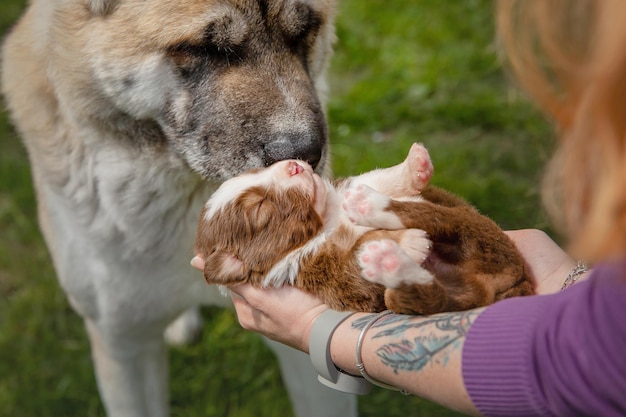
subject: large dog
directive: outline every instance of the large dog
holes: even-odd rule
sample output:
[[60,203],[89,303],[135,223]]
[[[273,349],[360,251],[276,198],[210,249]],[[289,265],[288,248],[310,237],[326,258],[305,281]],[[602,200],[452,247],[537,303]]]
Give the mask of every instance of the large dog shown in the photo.
[[[248,169],[262,167],[287,158],[305,159],[321,174],[327,167],[327,129],[319,93],[324,91],[323,74],[332,48],[334,0],[32,0],[25,14],[9,34],[2,51],[2,92],[29,153],[38,201],[39,220],[61,284],[75,310],[84,318],[91,345],[100,392],[109,416],[166,416],[168,412],[166,348],[163,335],[176,342],[188,340],[199,328],[198,304],[225,302],[215,289],[206,286],[200,275],[189,266],[198,215],[208,196],[221,182]],[[288,389],[304,394],[292,399],[298,415],[355,415],[355,398],[333,392],[319,384],[306,356],[276,345]]]

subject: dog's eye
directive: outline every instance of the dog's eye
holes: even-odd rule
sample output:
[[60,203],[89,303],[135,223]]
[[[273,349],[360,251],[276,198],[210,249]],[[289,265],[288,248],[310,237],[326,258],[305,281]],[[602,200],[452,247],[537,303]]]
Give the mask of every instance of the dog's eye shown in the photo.
[[195,63],[199,60],[210,55],[210,49],[204,44],[194,44],[186,42],[182,42],[173,46],[168,49],[168,54],[177,66],[181,68],[184,72],[188,72],[193,69]]
[[183,69],[191,67],[196,63],[201,62],[205,64],[208,62],[218,65],[222,64],[230,66],[234,65],[243,60],[243,44],[247,35],[247,27],[244,25],[236,25],[227,19],[222,19],[207,26],[201,40],[193,41],[184,41],[173,45],[168,49],[168,53],[177,64]]
[[210,57],[225,58],[240,58],[240,57],[236,48],[228,45],[218,45],[208,41],[203,42],[198,44],[186,42],[182,42],[169,48],[169,53],[173,58],[176,61],[182,64],[191,59],[196,58],[206,58]]

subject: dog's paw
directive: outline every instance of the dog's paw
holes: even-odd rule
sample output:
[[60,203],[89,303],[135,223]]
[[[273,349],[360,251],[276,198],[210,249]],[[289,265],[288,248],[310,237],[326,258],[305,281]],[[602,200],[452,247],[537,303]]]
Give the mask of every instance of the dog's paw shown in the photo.
[[347,190],[344,196],[344,200],[343,207],[351,221],[355,223],[364,225],[363,223],[368,221],[369,218],[374,216],[385,209],[388,206],[390,198],[377,192],[364,184],[360,184]]
[[402,283],[407,283],[426,284],[432,282],[433,278],[432,274],[421,267],[419,263],[412,259],[397,243],[392,240],[383,240],[364,243],[357,254],[357,258],[363,277],[371,282],[380,284],[388,288],[396,288]]
[[434,168],[427,149],[421,144],[414,143],[412,146],[406,159],[406,163],[408,168],[408,174],[410,177],[412,191],[417,194],[425,188],[429,182],[434,172]]
[[359,184],[349,189],[344,196],[344,201],[342,206],[351,222],[357,225],[371,227],[393,229],[402,228],[403,226],[398,217],[385,209],[389,206],[390,198],[363,184]]
[[420,229],[407,229],[403,234],[400,240],[399,245],[402,250],[408,254],[411,259],[421,265],[426,259],[432,248],[432,244],[428,237],[426,232]]

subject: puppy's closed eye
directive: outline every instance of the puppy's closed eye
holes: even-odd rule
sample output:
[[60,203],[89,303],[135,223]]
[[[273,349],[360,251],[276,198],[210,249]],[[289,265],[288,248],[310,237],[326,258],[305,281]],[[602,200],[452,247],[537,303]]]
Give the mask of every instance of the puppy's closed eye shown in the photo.
[[276,211],[277,209],[273,203],[265,198],[258,202],[255,210],[253,212],[254,216],[253,220],[256,228],[264,228],[268,224],[272,217],[276,215]]
[[240,214],[245,217],[241,219],[254,229],[266,224],[268,217],[273,209],[273,205],[264,191],[257,187],[255,187],[247,191],[238,203],[240,210]]

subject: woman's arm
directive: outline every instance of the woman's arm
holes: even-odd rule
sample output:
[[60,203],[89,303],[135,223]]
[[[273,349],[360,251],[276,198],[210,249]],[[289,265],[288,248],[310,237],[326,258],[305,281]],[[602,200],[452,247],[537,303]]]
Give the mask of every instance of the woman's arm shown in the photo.
[[[472,310],[466,312],[446,313],[427,317],[396,315],[391,315],[381,318],[368,331],[361,350],[362,361],[368,374],[373,378],[459,411],[473,415],[478,415],[464,388],[460,365],[460,356],[467,331],[482,310]],[[246,329],[260,332],[273,339],[308,353],[310,330],[317,317],[328,308],[314,297],[291,287],[260,289],[247,285],[232,287],[234,301],[240,324]],[[331,355],[334,364],[350,374],[359,375],[356,363],[356,345],[361,330],[374,315],[369,313],[354,313],[335,330],[331,343]]]
[[[467,332],[483,309],[461,312],[445,313],[424,317],[417,316],[391,315],[380,318],[367,332],[361,350],[363,364],[368,375],[376,380],[389,384],[415,395],[435,402],[449,408],[471,415],[479,415],[465,390],[461,370],[461,353]],[[331,354],[334,364],[352,374],[359,374],[356,364],[355,348],[357,339],[363,328],[373,315],[360,313],[350,317],[334,333],[331,343]]]

